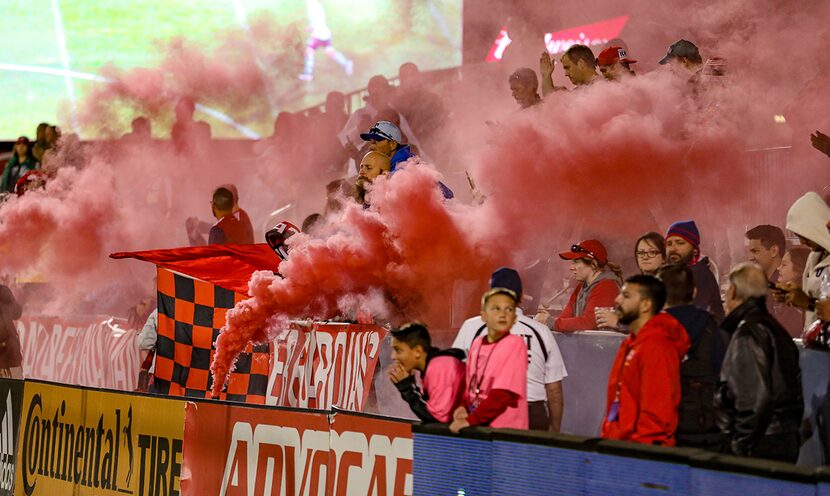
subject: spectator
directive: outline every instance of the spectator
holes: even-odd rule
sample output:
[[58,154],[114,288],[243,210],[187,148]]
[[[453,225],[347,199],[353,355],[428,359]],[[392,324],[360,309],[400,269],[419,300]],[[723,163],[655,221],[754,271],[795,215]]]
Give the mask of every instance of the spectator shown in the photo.
[[175,107],[175,121],[171,131],[171,138],[174,148],[177,152],[181,152],[188,148],[188,144],[192,139],[192,135],[195,123],[193,117],[195,110],[195,102],[191,99],[186,97],[180,99]]
[[693,269],[696,288],[695,303],[698,307],[711,313],[718,323],[723,320],[724,315],[719,286],[715,277],[710,268],[708,257],[701,257],[699,248],[700,242],[700,235],[694,220],[676,222],[669,227],[666,237],[666,246],[668,263],[683,263],[688,265]]
[[786,251],[786,240],[783,232],[780,228],[770,225],[758,225],[746,232],[746,237],[749,243],[749,261],[758,264],[764,271],[766,276],[771,283],[777,283],[779,275],[778,271],[783,256]]
[[805,246],[794,246],[787,251],[782,258],[781,264],[778,269],[778,284],[785,285],[792,283],[800,288],[802,284],[802,278],[807,260],[811,252],[809,248]]
[[676,438],[678,446],[696,447],[718,452],[723,449],[723,437],[716,423],[713,400],[728,338],[718,326],[711,314],[693,305],[695,285],[692,269],[686,264],[673,264],[662,267],[659,271],[658,277],[666,286],[666,313],[672,316],[682,325],[688,336],[691,346],[680,366],[681,388],[681,398]]
[[35,141],[32,147],[32,151],[37,161],[41,160],[43,152],[48,148],[48,144],[45,137],[46,131],[50,124],[42,122],[36,127],[36,136]]
[[31,151],[38,162],[41,162],[45,151],[49,149],[52,145],[51,140],[47,138],[47,130],[51,127],[48,123],[42,122],[37,126],[36,133],[36,139]]
[[388,156],[378,151],[371,151],[363,157],[360,165],[357,179],[355,185],[355,193],[357,201],[365,206],[368,205],[366,196],[367,190],[367,186],[373,182],[380,175],[389,173],[390,169],[390,164]]
[[[233,207],[232,211],[234,215],[241,223],[244,228],[243,238],[247,239],[249,236],[252,241],[254,237],[252,224],[249,216],[246,211],[239,206],[239,196],[237,187],[233,184],[224,184],[219,187],[224,188],[231,192],[233,199]],[[210,223],[201,221],[195,217],[187,218],[186,225],[189,239],[191,246],[201,246],[206,244],[204,237],[210,230],[213,225]]]
[[150,381],[154,371],[155,359],[155,352],[158,336],[158,308],[156,307],[152,311],[146,320],[140,332],[136,335],[135,342],[138,349],[142,363],[140,367],[136,391],[148,392],[150,387]]
[[584,45],[572,45],[561,58],[561,62],[566,75],[571,82],[577,87],[588,85],[596,81],[599,76],[596,72],[596,59],[590,48]]
[[812,146],[822,153],[830,157],[830,136],[827,135],[817,130],[814,134],[811,134],[811,142]]
[[389,121],[379,121],[367,132],[360,134],[361,139],[370,143],[370,149],[389,157],[390,161],[390,170],[394,170],[397,165],[415,156],[412,152],[409,145],[402,144],[402,137],[400,129],[393,123]]
[[[746,234],[749,244],[749,261],[758,264],[764,271],[771,285],[776,286],[780,277],[779,272],[786,249],[786,240],[783,232],[779,227],[768,225],[759,225],[749,230]],[[793,337],[800,337],[804,327],[804,317],[801,311],[773,298],[768,298],[767,302],[768,310],[775,318],[788,332]]]
[[131,132],[122,136],[122,140],[128,143],[145,143],[152,139],[152,135],[151,122],[145,117],[141,116],[131,120]]
[[21,346],[14,321],[20,318],[22,314],[22,307],[12,292],[7,286],[0,284],[0,377],[23,379]]
[[13,153],[2,173],[2,180],[0,180],[0,193],[14,193],[17,182],[28,172],[37,168],[37,161],[32,153],[32,147],[28,138],[24,136],[20,136],[16,142],[13,149]]
[[[452,419],[453,412],[462,404],[465,387],[465,378],[464,351],[452,348],[441,350],[432,346],[428,330],[424,324],[415,322],[405,325],[391,332],[393,364],[389,372],[390,379],[395,385],[403,398],[409,405],[415,415],[424,423],[449,423]],[[414,374],[415,369],[420,373],[423,395],[416,384]]]
[[611,46],[601,51],[596,61],[601,74],[609,81],[619,81],[626,77],[636,75],[631,69],[630,65],[637,62],[635,60],[628,58],[626,49],[619,46]]
[[[360,135],[361,139],[370,143],[370,149],[388,157],[390,162],[389,167],[389,173],[392,174],[396,171],[398,165],[416,156],[412,151],[409,145],[402,144],[402,138],[401,131],[394,123],[382,120],[378,122],[367,132]],[[438,185],[446,199],[450,199],[454,197],[453,192],[439,180]]]
[[[657,276],[656,275],[660,268],[664,265],[666,260],[665,251],[665,240],[661,234],[654,232],[649,232],[644,234],[636,241],[634,249],[635,260],[638,268],[641,274]],[[606,328],[624,330],[619,328],[618,318],[613,308],[605,307],[598,307],[594,310],[598,328]]]
[[703,61],[698,48],[695,44],[682,38],[671,45],[667,53],[658,63],[662,65],[668,64],[674,68],[681,68],[691,74],[696,74],[701,67]]
[[778,288],[786,292],[785,300],[795,307],[805,310],[805,320],[806,326],[810,326],[816,319],[815,309],[817,301],[827,295],[822,295],[821,286],[823,276],[830,265],[830,233],[828,233],[827,224],[830,219],[830,209],[818,194],[814,192],[809,192],[794,202],[787,214],[787,229],[798,236],[802,244],[810,248],[811,252],[807,260],[802,279],[802,288],[798,288],[795,283],[783,284],[779,283]]
[[607,388],[606,416],[602,424],[601,434],[602,438],[650,444],[673,446],[678,422],[678,409],[681,397],[680,364],[691,343],[681,324],[668,313],[660,313],[666,298],[666,289],[662,282],[650,275],[636,275],[627,279],[615,301],[620,322],[629,327],[631,334],[622,342],[612,366]]
[[[607,256],[607,252],[602,243],[596,240],[585,240],[578,244],[571,245],[571,250],[558,254],[564,260],[570,260],[572,264],[570,269],[577,284],[566,306],[554,322],[554,330],[560,332],[572,332],[580,330],[598,329],[595,314],[596,307],[612,307],[620,288],[621,274],[619,267],[609,262]],[[542,311],[541,317],[547,320],[546,312]]]
[[659,270],[666,262],[666,253],[665,240],[663,236],[656,232],[648,232],[639,237],[635,245],[634,253],[637,266],[641,274],[650,275],[656,275]]
[[[557,344],[549,328],[527,316],[517,306],[516,311],[516,322],[510,330],[511,334],[522,337],[525,341],[528,350],[527,357],[527,393],[529,429],[560,432],[563,407],[562,379],[568,375]],[[461,327],[452,346],[468,353],[475,339],[486,332],[487,328],[482,318],[478,316],[466,320]],[[522,301],[523,288],[520,276],[513,268],[501,267],[491,275],[490,288],[507,288],[517,295],[518,301]]]
[[519,300],[515,293],[505,288],[494,288],[483,294],[481,317],[487,327],[487,333],[475,339],[471,347],[466,369],[466,406],[459,407],[454,413],[450,428],[455,434],[465,427],[482,425],[497,428],[527,429],[529,424],[527,401],[527,347],[521,337],[509,333],[516,320],[516,310]]
[[726,306],[729,313],[722,326],[731,336],[720,375],[716,397],[716,404],[718,425],[728,440],[728,452],[741,456],[748,456],[795,463],[801,446],[799,432],[803,411],[803,406],[798,349],[783,327],[768,313],[764,299],[767,292],[767,279],[762,268],[752,263],[746,262],[734,267],[729,276],[730,284],[726,294]]
[[254,244],[253,230],[249,220],[247,224],[242,221],[239,214],[234,212],[234,197],[232,192],[228,188],[220,187],[214,192],[211,204],[214,217],[219,221],[211,227],[209,233],[208,244]]
[[541,102],[541,98],[538,93],[538,79],[536,74],[532,69],[524,67],[516,70],[509,76],[509,83],[512,95],[514,99],[520,106],[523,109],[536,105]]

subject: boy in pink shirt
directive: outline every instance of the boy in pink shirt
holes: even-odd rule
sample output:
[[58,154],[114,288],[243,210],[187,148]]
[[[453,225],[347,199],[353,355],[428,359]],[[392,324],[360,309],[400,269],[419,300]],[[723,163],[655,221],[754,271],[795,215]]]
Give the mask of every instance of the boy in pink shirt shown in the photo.
[[[443,351],[431,346],[431,339],[426,327],[423,323],[414,322],[392,331],[392,356],[394,363],[389,371],[390,380],[395,384],[404,399],[418,418],[424,423],[449,422],[452,418],[452,412],[463,402],[465,366],[463,362],[464,351],[452,348]],[[415,382],[413,374],[415,370],[419,370],[423,389],[423,395]]]
[[528,429],[529,423],[527,401],[527,346],[520,336],[509,334],[516,320],[517,295],[513,291],[503,288],[493,288],[482,296],[482,318],[487,327],[487,333],[476,339],[471,346],[466,368],[466,406],[456,409],[450,430],[455,433],[466,427],[480,425],[501,428]]

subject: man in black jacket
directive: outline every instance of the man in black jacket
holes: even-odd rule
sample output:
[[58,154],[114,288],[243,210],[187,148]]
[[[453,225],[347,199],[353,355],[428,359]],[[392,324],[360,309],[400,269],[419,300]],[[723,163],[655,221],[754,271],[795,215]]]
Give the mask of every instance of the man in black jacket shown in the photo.
[[681,399],[676,437],[677,446],[695,447],[719,452],[723,450],[724,438],[716,422],[713,399],[727,343],[729,338],[724,331],[720,329],[710,313],[694,305],[695,284],[693,270],[686,264],[670,264],[659,269],[657,276],[665,284],[667,293],[665,311],[677,319],[685,329],[691,342],[691,346],[680,366],[681,386]]
[[728,451],[736,455],[757,457],[793,463],[797,460],[800,447],[799,428],[803,412],[803,404],[798,351],[792,339],[785,330],[769,313],[766,307],[767,279],[762,269],[756,264],[744,263],[735,267],[730,274],[730,286],[726,295],[726,306],[730,313],[721,326],[732,335],[722,367],[715,400],[719,427],[729,440]]

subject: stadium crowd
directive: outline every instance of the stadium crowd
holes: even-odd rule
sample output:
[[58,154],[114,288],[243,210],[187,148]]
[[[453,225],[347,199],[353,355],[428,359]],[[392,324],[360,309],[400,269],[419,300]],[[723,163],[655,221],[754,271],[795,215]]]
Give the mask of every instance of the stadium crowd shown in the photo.
[[[692,446],[736,454],[794,462],[798,454],[803,410],[798,352],[792,338],[801,338],[806,347],[830,351],[830,280],[825,269],[830,263],[830,209],[819,195],[810,192],[794,203],[788,213],[786,227],[799,241],[790,243],[781,227],[762,224],[746,231],[747,258],[728,272],[728,285],[722,295],[717,269],[701,251],[702,235],[694,220],[677,220],[662,233],[648,232],[630,243],[638,272],[625,277],[600,239],[575,240],[558,253],[577,283],[560,313],[544,303],[523,312],[523,280],[515,269],[504,267],[493,273],[489,290],[481,297],[481,313],[465,321],[450,349],[433,348],[426,323],[410,323],[392,331],[394,364],[387,374],[421,421],[448,423],[453,431],[476,425],[560,431],[565,400],[561,383],[567,372],[554,334],[598,329],[626,334],[610,372],[602,437],[652,444]],[[367,207],[373,180],[417,164],[413,158],[438,156],[435,132],[446,111],[414,63],[401,65],[398,87],[379,75],[368,82],[365,106],[348,115],[344,93],[330,92],[322,109],[279,113],[272,136],[257,143],[255,152],[288,161],[302,161],[328,179],[326,212],[309,214],[301,228],[285,223],[268,232],[265,239],[283,259],[288,255],[284,242],[293,232],[306,231],[350,198]],[[2,193],[21,195],[46,183],[59,166],[82,166],[86,150],[75,135],[62,136],[58,127],[39,124],[34,142],[21,135],[2,173]],[[210,200],[215,223],[189,218],[186,226],[190,243],[254,243],[254,230],[233,184],[217,187]],[[636,77],[632,60],[622,44],[611,44],[597,54],[585,45],[574,45],[561,56],[560,65],[575,89]],[[538,69],[518,68],[507,80],[514,99],[523,110],[568,89],[553,84],[554,60],[544,51]],[[697,91],[705,79],[724,75],[725,63],[716,57],[704,61],[694,43],[679,39],[660,62],[689,81],[690,91]],[[210,139],[210,125],[193,119],[195,104],[184,98],[177,107],[170,145],[179,153],[194,153],[193,145]],[[20,368],[20,353],[5,351],[14,347],[12,320],[21,312],[10,290],[2,288],[0,370]],[[150,121],[140,116],[122,142],[151,139]],[[811,137],[814,147],[830,157],[830,138],[818,131]],[[154,339],[143,332],[141,348],[152,349]],[[445,199],[454,198],[449,186],[437,183]]]

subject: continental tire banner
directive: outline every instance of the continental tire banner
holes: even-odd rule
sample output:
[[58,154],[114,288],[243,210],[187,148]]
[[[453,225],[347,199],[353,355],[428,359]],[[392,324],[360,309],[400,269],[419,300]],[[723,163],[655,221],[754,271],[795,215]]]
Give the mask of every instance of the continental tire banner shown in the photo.
[[14,492],[18,495],[121,495],[150,496],[179,494],[181,487],[183,452],[184,402],[140,395],[99,391],[26,381],[20,426],[20,434]]
[[329,432],[328,415],[324,412],[309,412],[264,408],[233,406],[210,402],[189,402],[186,409],[185,447],[183,495],[324,495],[327,485],[329,454]]
[[2,411],[2,420],[0,420],[0,496],[8,496],[13,494],[14,484],[14,476],[17,458],[16,453],[21,406],[23,400],[24,382],[19,380],[5,379],[0,379],[0,411]]
[[335,407],[356,411],[363,411],[368,396],[379,357],[381,343],[387,333],[383,327],[372,325],[338,324],[315,323],[310,330],[293,328],[282,335],[273,344],[274,354],[272,367],[269,377],[266,404],[326,410]]
[[32,316],[23,315],[16,323],[22,346],[24,375],[27,379],[35,379],[117,390],[131,391],[135,389],[140,365],[139,353],[134,341],[138,331],[124,328],[125,321],[107,317],[58,319],[54,317]]
[[330,461],[328,495],[343,496],[351,495],[372,496],[391,496],[412,495],[413,485],[412,473],[413,445],[411,424],[407,422],[389,420],[372,416],[335,411],[331,416],[330,431]]

